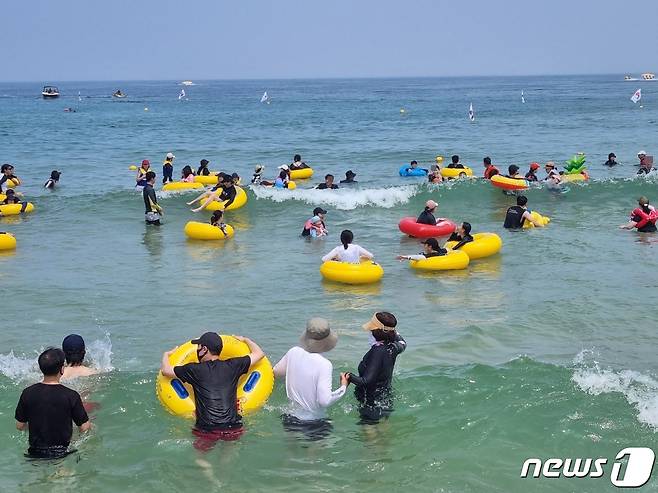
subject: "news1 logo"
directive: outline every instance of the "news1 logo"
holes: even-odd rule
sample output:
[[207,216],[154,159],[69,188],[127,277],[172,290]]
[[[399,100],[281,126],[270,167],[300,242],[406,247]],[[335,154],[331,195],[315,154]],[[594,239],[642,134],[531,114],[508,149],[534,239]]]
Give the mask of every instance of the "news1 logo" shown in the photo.
[[[606,474],[607,458],[599,458],[595,459],[589,458],[568,458],[564,459],[550,458],[544,461],[537,458],[529,458],[523,463],[520,477],[527,478],[532,468],[531,477],[536,478],[542,477],[549,478],[586,478],[600,478]],[[617,454],[610,470],[610,481],[614,486],[622,488],[638,488],[646,484],[651,476],[655,460],[655,453],[651,448],[643,447],[629,447],[622,450]]]

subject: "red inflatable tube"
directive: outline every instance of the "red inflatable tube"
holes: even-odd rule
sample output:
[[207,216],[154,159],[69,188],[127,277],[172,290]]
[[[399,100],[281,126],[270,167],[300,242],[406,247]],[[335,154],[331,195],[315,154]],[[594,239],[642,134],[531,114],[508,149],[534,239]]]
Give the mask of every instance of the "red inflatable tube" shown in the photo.
[[422,238],[441,237],[448,236],[455,231],[456,224],[449,220],[441,218],[437,220],[436,226],[424,224],[420,224],[416,222],[416,218],[412,217],[406,217],[401,219],[398,226],[401,232],[417,238]]

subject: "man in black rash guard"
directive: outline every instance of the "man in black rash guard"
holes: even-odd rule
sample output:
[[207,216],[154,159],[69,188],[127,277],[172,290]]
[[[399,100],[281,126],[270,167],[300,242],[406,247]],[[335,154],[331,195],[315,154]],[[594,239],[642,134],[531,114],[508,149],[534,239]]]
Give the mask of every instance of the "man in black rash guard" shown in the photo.
[[152,171],[148,171],[145,176],[147,183],[143,188],[143,197],[145,205],[145,220],[148,225],[160,225],[160,219],[163,214],[162,208],[158,205],[156,195],[153,186],[155,182],[156,174]]
[[532,217],[526,206],[527,202],[527,197],[520,194],[517,198],[517,205],[509,207],[506,213],[504,228],[509,229],[518,229],[522,228],[525,221],[532,222],[536,227],[541,227],[542,225]]
[[457,241],[458,243],[452,247],[452,250],[456,250],[460,248],[467,243],[472,242],[473,238],[470,233],[472,228],[470,223],[464,221],[460,226],[456,228],[455,232],[452,233],[448,240],[449,241]]
[[72,437],[72,423],[76,424],[81,432],[86,432],[90,429],[91,425],[79,394],[75,391],[61,384],[60,379],[62,375],[65,358],[64,352],[60,349],[54,348],[47,348],[38,358],[39,367],[44,376],[42,381],[26,388],[22,393],[15,411],[16,428],[21,431],[29,428],[29,442],[28,457],[50,459],[63,457],[74,451],[68,448]]
[[393,398],[391,384],[393,371],[397,356],[406,349],[406,341],[396,332],[397,321],[394,315],[388,312],[377,312],[370,321],[363,325],[363,328],[371,333],[371,348],[364,356],[358,368],[358,374],[348,373],[348,381],[355,385],[355,396],[359,403],[359,412],[362,424],[375,424],[383,417],[387,417],[392,411]]
[[437,222],[435,217],[433,214],[436,210],[438,206],[438,203],[432,200],[428,200],[425,205],[423,212],[417,217],[416,223],[421,224],[426,224],[430,225],[435,226]]

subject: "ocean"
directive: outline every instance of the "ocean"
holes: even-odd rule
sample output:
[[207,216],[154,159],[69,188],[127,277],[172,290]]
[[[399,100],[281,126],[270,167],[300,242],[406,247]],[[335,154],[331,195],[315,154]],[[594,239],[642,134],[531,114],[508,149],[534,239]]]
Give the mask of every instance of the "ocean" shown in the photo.
[[[5,491],[84,491],[182,491],[197,487],[211,491],[309,491],[528,492],[614,492],[608,465],[604,478],[520,478],[521,467],[526,458],[607,458],[610,465],[625,447],[655,447],[658,424],[657,314],[658,238],[618,229],[643,194],[658,203],[656,178],[636,176],[637,151],[657,152],[658,82],[624,82],[622,75],[591,76],[320,80],[196,81],[179,101],[179,81],[59,82],[60,99],[42,100],[38,83],[0,83],[0,161],[12,163],[24,183],[19,189],[37,208],[32,214],[0,219],[0,228],[17,236],[17,250],[0,255],[0,291],[4,305],[0,355],[0,490]],[[369,345],[361,327],[377,310],[394,312],[409,349],[398,358],[394,380],[395,412],[378,426],[360,426],[352,390],[329,411],[335,429],[327,439],[312,442],[284,431],[279,417],[286,409],[285,387],[279,382],[264,409],[245,419],[247,432],[239,442],[221,444],[203,456],[192,448],[191,422],[166,413],[154,394],[161,353],[208,330],[253,337],[274,364],[297,341],[309,317],[326,317],[340,336],[337,347],[329,353],[338,386],[338,371],[354,371]],[[161,228],[145,226],[142,195],[134,190],[132,165],[149,158],[159,178],[165,153],[175,153],[175,178],[183,166],[208,158],[211,169],[238,173],[247,184],[256,164],[265,164],[267,179],[298,152],[316,173],[294,191],[248,187],[248,205],[225,215],[236,236],[224,242],[188,242],[182,230],[188,220],[208,221],[210,213],[192,213],[185,204],[195,193],[157,193],[165,214]],[[26,461],[27,436],[14,429],[13,412],[22,388],[40,379],[35,357],[47,346],[57,346],[68,333],[79,333],[87,340],[89,361],[104,373],[73,385],[101,405],[93,414],[94,432],[73,440],[78,452],[61,461],[40,463]],[[561,194],[542,188],[528,190],[529,207],[553,219],[547,228],[508,233],[502,227],[505,211],[515,200],[480,179],[429,185],[424,178],[400,178],[398,168],[414,159],[426,167],[438,156],[457,154],[481,177],[485,155],[502,169],[516,163],[524,173],[531,161],[563,163],[577,152],[586,153],[590,182],[571,184]],[[465,271],[418,273],[394,256],[419,253],[422,245],[398,232],[399,218],[418,214],[430,197],[440,203],[437,215],[471,223],[474,231],[499,233],[504,243],[500,255],[472,262]],[[325,283],[319,273],[320,257],[337,245],[341,229],[352,229],[357,243],[371,251],[386,273],[379,284],[355,287]],[[298,235],[315,206],[326,207],[329,237],[309,242]],[[341,179],[350,168],[359,184],[333,191],[312,190],[327,172]],[[54,191],[41,188],[54,168],[63,172]],[[613,151],[621,164],[610,170],[602,164]],[[634,105],[628,98],[641,86],[643,101]],[[658,482],[653,477],[641,491],[658,491]],[[119,87],[128,97],[120,101],[109,97]],[[472,101],[477,119],[471,124],[466,113]],[[258,102],[266,90],[272,104]]]

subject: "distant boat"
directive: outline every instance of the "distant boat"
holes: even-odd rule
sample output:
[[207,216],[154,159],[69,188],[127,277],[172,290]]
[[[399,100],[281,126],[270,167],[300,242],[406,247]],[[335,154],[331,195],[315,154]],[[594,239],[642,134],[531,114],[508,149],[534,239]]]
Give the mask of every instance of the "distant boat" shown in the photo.
[[189,80],[186,80],[181,82],[181,85],[187,86],[191,86],[195,85],[193,81]]
[[47,99],[60,97],[60,94],[58,88],[54,86],[44,86],[42,92],[42,96]]
[[112,94],[112,97],[117,98],[126,98],[127,96],[126,94],[121,92],[121,90],[117,90],[116,92]]
[[265,91],[262,96],[260,100],[261,103],[265,103],[269,104],[270,102],[270,98],[267,93],[267,91]]
[[651,73],[644,73],[642,74],[641,75],[642,79],[646,81],[651,81],[656,80],[655,78],[655,74]]
[[634,78],[630,75],[625,75],[624,78],[625,81],[634,81],[638,79]]

